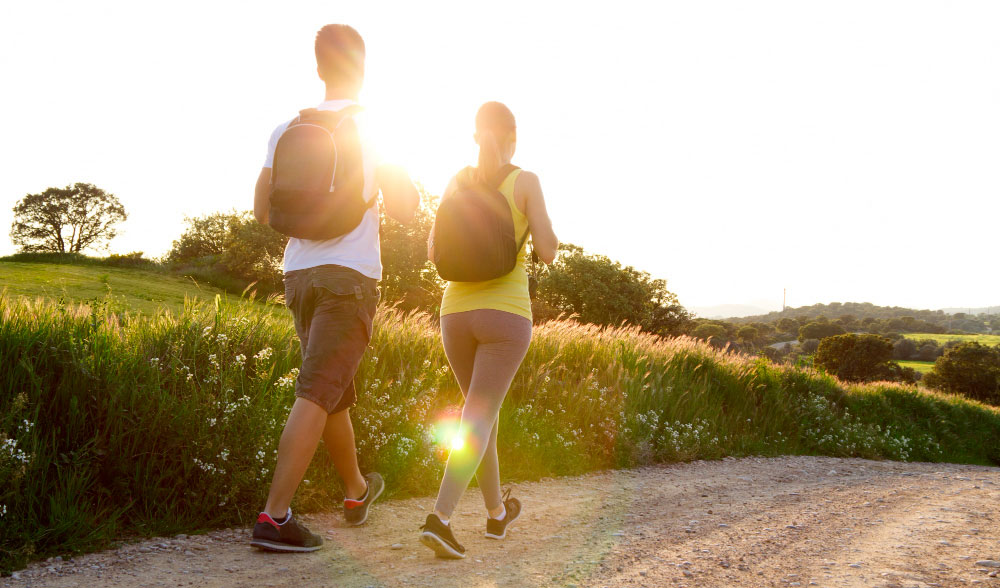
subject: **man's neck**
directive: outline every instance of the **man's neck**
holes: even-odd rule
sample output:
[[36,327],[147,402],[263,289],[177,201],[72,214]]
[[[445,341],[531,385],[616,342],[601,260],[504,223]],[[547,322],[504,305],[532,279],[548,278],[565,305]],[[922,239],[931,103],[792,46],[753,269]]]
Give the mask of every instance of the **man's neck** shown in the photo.
[[357,91],[348,90],[341,88],[331,87],[327,86],[325,94],[325,101],[336,100],[350,100],[357,101]]

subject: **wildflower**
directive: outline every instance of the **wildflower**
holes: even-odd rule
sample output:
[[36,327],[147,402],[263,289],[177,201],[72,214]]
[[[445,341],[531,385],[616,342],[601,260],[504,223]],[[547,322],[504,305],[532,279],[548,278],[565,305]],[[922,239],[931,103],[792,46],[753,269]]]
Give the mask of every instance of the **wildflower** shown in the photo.
[[272,356],[272,349],[269,347],[265,347],[258,352],[254,357],[258,361],[265,361]]
[[245,362],[246,358],[246,356],[242,354],[238,354],[234,359],[235,359],[236,364],[240,366],[241,369]]
[[256,455],[258,460],[259,461],[263,462],[265,460],[266,456],[266,452],[262,450],[259,450]]
[[216,337],[216,340],[219,344],[224,345],[228,340],[228,336],[223,333],[218,333]]
[[431,366],[431,362],[429,359],[425,359],[423,363],[423,366],[425,369],[430,367]]
[[186,381],[189,382],[194,378],[194,375],[192,373],[188,373],[186,377]]
[[159,358],[155,357],[154,357],[150,359],[150,362],[153,367],[157,367],[159,363]]
[[6,515],[7,511],[7,506],[4,504],[0,504],[0,518],[4,517]]
[[213,427],[216,425],[217,419],[213,417],[207,420],[208,424]]
[[35,424],[25,419],[22,422],[21,430],[26,433],[30,431],[33,427],[34,425]]
[[203,329],[202,336],[203,337],[207,337],[210,333],[212,329],[212,327],[211,326],[207,326]]
[[219,457],[224,461],[228,461],[229,451],[228,449],[224,449],[219,453]]

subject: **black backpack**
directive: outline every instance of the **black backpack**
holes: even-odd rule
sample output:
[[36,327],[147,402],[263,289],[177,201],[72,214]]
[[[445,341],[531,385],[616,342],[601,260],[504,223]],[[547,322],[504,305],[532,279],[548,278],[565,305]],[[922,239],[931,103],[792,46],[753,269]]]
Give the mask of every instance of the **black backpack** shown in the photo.
[[500,169],[487,186],[472,179],[471,169],[464,170],[458,177],[458,187],[452,195],[442,200],[437,212],[434,228],[434,262],[441,279],[458,282],[481,282],[505,276],[515,268],[519,251],[528,237],[528,230],[518,240],[515,235],[511,208],[499,187],[516,167],[509,164]]
[[347,234],[359,225],[366,211],[376,202],[376,197],[367,202],[364,198],[364,173],[360,140],[353,116],[361,107],[351,106],[337,112],[314,109],[302,110],[299,116],[290,123],[277,142],[271,172],[269,223],[272,228],[290,237],[313,240],[327,240]]

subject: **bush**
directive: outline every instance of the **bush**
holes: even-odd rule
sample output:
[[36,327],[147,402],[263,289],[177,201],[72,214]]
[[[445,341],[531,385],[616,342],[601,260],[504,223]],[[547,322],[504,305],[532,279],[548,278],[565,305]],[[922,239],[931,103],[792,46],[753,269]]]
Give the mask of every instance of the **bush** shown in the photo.
[[893,344],[893,358],[899,360],[910,360],[917,352],[917,346],[915,342],[906,338],[901,338]]
[[803,341],[807,339],[822,339],[843,334],[846,332],[843,327],[837,324],[826,322],[817,322],[807,324],[799,329],[799,340]]
[[802,342],[801,347],[801,351],[806,354],[812,354],[816,352],[819,347],[820,343],[820,339],[807,339]]
[[852,334],[845,334],[824,339],[820,341],[814,360],[816,366],[845,381],[866,382],[882,380],[912,382],[916,380],[912,368],[903,368],[890,360],[894,350],[893,343],[885,337],[869,334],[860,335]]
[[944,391],[960,394],[966,397],[1000,406],[1000,348],[993,348],[974,342],[966,342],[949,349],[936,361],[932,371],[923,378],[926,385]]
[[287,238],[269,227],[257,222],[250,211],[217,213],[195,218],[186,218],[187,228],[174,243],[166,258],[176,271],[194,276],[226,290],[240,292],[250,284],[256,282],[259,293],[265,295],[282,291],[282,257]]

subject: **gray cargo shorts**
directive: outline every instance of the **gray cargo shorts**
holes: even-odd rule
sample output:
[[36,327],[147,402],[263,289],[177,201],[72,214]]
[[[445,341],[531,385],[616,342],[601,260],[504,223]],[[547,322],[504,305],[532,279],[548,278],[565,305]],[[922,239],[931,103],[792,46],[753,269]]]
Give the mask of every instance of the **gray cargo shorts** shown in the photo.
[[377,281],[349,268],[335,265],[323,265],[286,273],[284,279],[286,304],[293,314],[296,331],[301,343],[302,365],[296,382],[295,395],[319,405],[330,415],[352,407],[357,399],[354,379],[364,353],[372,336],[373,320],[379,297]]

